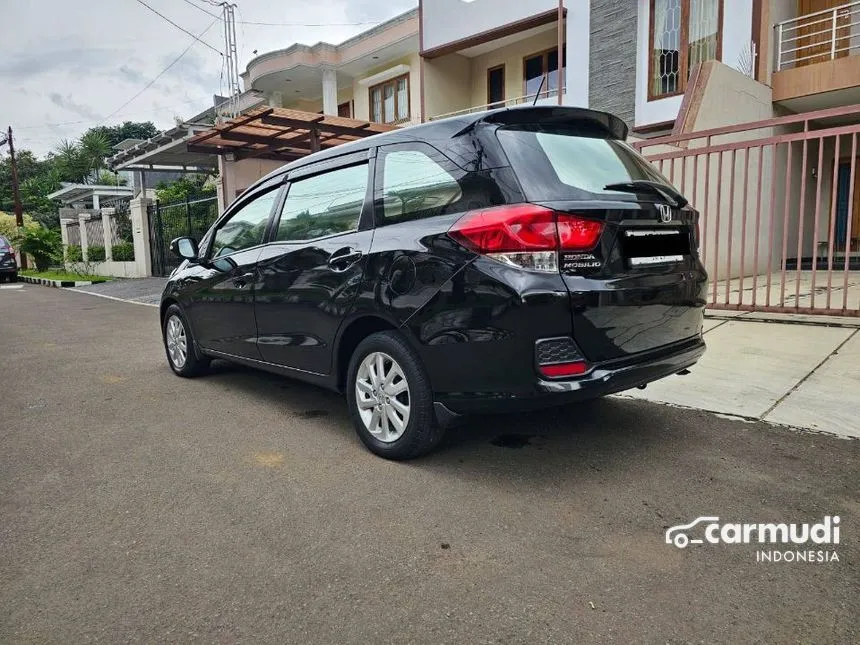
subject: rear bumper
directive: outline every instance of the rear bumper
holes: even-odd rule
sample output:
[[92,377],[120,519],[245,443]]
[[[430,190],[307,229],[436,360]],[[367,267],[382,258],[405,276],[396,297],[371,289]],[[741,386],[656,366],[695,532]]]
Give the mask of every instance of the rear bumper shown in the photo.
[[0,274],[14,274],[18,272],[18,269],[17,265],[8,265],[6,266],[0,266]]
[[[697,337],[630,357],[596,364],[586,375],[572,379],[550,380],[536,377],[533,392],[526,395],[513,395],[509,393],[471,393],[460,395],[447,395],[439,398],[437,409],[442,407],[453,415],[531,410],[555,406],[590,399],[631,389],[677,373],[695,364],[704,353],[706,346],[702,337]],[[451,423],[442,419],[437,410],[441,423]]]

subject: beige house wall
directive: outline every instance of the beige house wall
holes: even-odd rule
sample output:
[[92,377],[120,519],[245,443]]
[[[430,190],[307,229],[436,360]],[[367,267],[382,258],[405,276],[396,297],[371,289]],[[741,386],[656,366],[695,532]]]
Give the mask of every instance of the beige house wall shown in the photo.
[[472,107],[471,99],[472,93],[471,60],[458,54],[451,54],[434,59],[428,59],[424,63],[425,101],[425,113],[428,118]]
[[219,161],[220,184],[218,192],[219,202],[219,212],[223,212],[238,196],[259,179],[271,172],[283,166],[286,162],[263,159],[246,159],[232,162],[226,161],[220,156]]
[[[316,113],[320,113],[323,108],[321,96],[313,99],[306,98],[290,99],[289,95],[284,95],[283,107],[298,110]],[[353,91],[352,87],[347,87],[338,89],[338,104],[353,100]]]
[[[818,138],[806,142],[806,160],[804,164],[804,142],[791,142],[791,160],[789,164],[787,143],[754,147],[701,155],[655,163],[706,219],[702,224],[703,247],[701,251],[712,280],[780,271],[788,258],[812,258],[829,243],[836,142],[832,136],[820,144]],[[712,62],[707,82],[700,96],[693,95],[684,129],[690,133],[727,126],[764,120],[784,115],[780,107],[772,105],[772,89],[718,62]],[[802,123],[711,137],[711,146],[766,138],[802,131]],[[685,148],[668,146],[645,148],[648,155],[685,149],[692,151],[705,145],[704,138],[682,144]],[[851,146],[850,134],[840,138],[840,157],[845,157]],[[756,231],[756,214],[760,216],[758,235]],[[758,248],[758,264],[754,263],[756,244]],[[815,224],[816,208],[818,212],[817,230]],[[741,264],[741,248],[745,259]]]
[[355,79],[353,84],[354,118],[362,120],[370,120],[369,95],[370,86],[360,84],[361,80],[378,74],[399,65],[408,65],[410,69],[409,74],[410,114],[410,122],[415,123],[420,122],[421,107],[420,98],[420,57],[417,51],[415,53],[393,61],[389,61],[382,65],[369,69],[363,74]]
[[471,59],[471,85],[470,106],[478,106],[487,104],[488,100],[487,91],[487,70],[494,67],[504,64],[505,68],[505,99],[512,99],[526,95],[523,85],[523,59],[533,54],[557,47],[557,33],[554,29],[547,31],[481,55]]

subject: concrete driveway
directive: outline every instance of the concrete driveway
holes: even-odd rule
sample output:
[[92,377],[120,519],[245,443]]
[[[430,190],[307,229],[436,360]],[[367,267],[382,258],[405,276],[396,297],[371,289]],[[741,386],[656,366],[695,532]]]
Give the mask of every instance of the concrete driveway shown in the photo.
[[[187,381],[171,375],[161,349],[156,309],[26,284],[22,289],[0,291],[0,397],[0,642],[517,643],[857,642],[860,610],[860,442],[802,433],[634,400],[614,399],[545,413],[478,419],[452,434],[437,453],[410,463],[389,463],[364,451],[349,425],[339,396],[273,376],[219,364],[211,376]],[[842,517],[838,563],[758,563],[752,545],[700,545],[681,550],[664,542],[664,529],[708,514],[733,522],[814,522],[829,514]]]

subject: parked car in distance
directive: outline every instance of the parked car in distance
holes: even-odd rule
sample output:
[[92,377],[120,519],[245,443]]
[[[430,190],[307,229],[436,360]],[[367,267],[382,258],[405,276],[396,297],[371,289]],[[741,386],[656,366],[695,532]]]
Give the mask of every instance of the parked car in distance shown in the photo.
[[18,273],[18,267],[14,249],[9,241],[6,237],[0,235],[0,280],[7,280],[11,282],[17,281]]
[[232,204],[198,243],[189,237],[173,240],[172,249],[185,260],[168,280],[161,302],[162,329],[169,365],[179,376],[195,376],[217,357],[279,373],[345,393],[351,418],[361,441],[376,454],[393,459],[411,458],[433,449],[446,428],[463,415],[558,405],[622,391],[686,370],[704,354],[702,326],[707,276],[698,254],[698,215],[670,183],[624,141],[628,130],[621,120],[606,113],[567,107],[530,106],[463,115],[379,135],[307,156],[264,177]]

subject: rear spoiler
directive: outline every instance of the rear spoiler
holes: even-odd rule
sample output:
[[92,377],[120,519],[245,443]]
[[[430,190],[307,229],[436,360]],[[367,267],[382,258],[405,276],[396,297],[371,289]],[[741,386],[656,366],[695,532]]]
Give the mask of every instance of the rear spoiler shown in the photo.
[[538,120],[543,123],[567,124],[578,123],[595,127],[605,132],[610,138],[625,141],[628,134],[628,128],[624,121],[610,113],[581,108],[562,106],[519,106],[490,111],[470,124],[463,132],[480,123],[494,123],[507,125],[533,123]]

